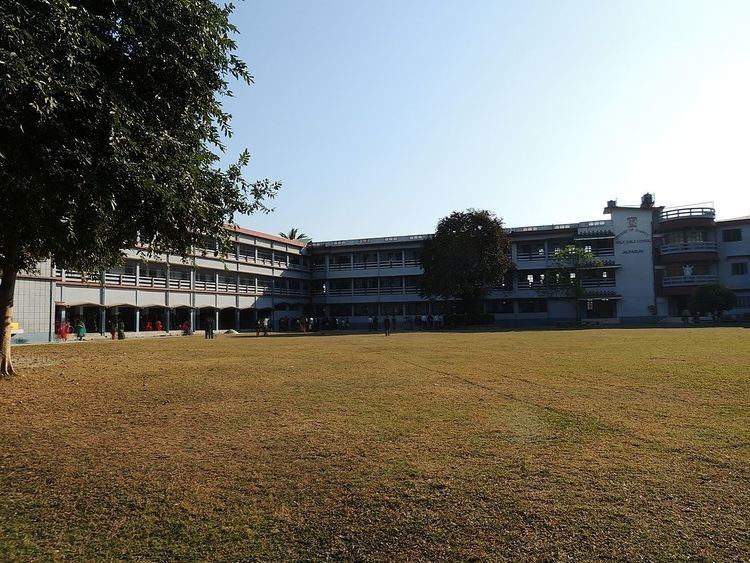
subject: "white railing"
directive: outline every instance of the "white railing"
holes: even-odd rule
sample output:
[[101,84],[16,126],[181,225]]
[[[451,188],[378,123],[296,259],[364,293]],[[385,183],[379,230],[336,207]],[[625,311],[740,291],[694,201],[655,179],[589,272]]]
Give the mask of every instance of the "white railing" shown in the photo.
[[693,275],[691,276],[672,276],[664,277],[662,281],[662,287],[668,287],[691,286],[718,282],[718,275]]
[[329,263],[329,270],[332,271],[336,271],[349,270],[353,267],[352,266],[350,262],[347,262],[343,263]]
[[399,268],[403,267],[403,264],[401,260],[381,260],[379,266],[380,264],[380,268]]
[[681,253],[700,252],[718,252],[718,247],[716,242],[684,242],[682,243],[673,243],[663,244],[660,248],[660,253],[664,255]]
[[616,284],[616,280],[613,278],[604,278],[600,279],[583,279],[581,282],[582,287],[590,288],[593,287],[614,287]]
[[386,295],[403,294],[403,286],[390,286],[388,287],[380,287],[379,291],[381,295]]
[[377,295],[378,293],[378,288],[376,287],[367,287],[363,288],[354,288],[353,294],[356,295]]
[[518,284],[517,289],[521,291],[532,290],[538,290],[546,287],[544,282],[530,282],[525,280],[523,281],[519,280]]
[[163,277],[154,277],[140,276],[138,280],[138,287],[167,288],[167,279]]
[[595,256],[614,256],[614,248],[602,248],[596,249],[592,249],[592,254]]
[[404,262],[404,267],[421,267],[421,264],[420,260],[416,259],[406,259]]
[[539,260],[547,260],[547,255],[543,252],[539,253],[535,252],[523,252],[517,254],[517,260],[521,261],[522,260],[532,260],[530,261]]
[[216,282],[212,281],[195,280],[195,289],[205,291],[216,291]]
[[176,289],[191,290],[191,283],[189,279],[175,278],[171,278],[169,281],[169,289]]
[[237,287],[238,294],[239,293],[254,293],[256,292],[256,288],[254,284],[239,283]]
[[135,275],[129,274],[124,274],[108,272],[105,272],[105,283],[110,285],[131,286],[136,286],[136,279]]
[[348,296],[352,295],[352,289],[350,288],[346,288],[344,289],[329,289],[328,291],[328,295],[333,296]]
[[354,262],[353,267],[356,270],[373,269],[377,269],[378,265],[378,261],[370,261],[366,262]]
[[715,218],[715,209],[708,207],[690,207],[688,208],[683,208],[667,210],[661,212],[660,217],[661,221],[685,218],[696,217]]

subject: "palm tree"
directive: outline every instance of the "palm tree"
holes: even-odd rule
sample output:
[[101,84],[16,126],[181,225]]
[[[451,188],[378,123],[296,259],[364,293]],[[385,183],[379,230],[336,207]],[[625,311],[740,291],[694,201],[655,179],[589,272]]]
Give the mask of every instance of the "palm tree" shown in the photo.
[[288,233],[280,232],[278,235],[286,239],[299,241],[305,243],[311,242],[311,238],[305,234],[301,232],[296,228],[291,228]]

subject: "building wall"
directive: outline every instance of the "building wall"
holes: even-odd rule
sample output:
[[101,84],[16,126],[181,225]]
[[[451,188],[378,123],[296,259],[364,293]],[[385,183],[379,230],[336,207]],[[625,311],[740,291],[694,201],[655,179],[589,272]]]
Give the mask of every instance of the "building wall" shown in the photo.
[[[736,293],[738,299],[737,306],[727,313],[737,315],[750,314],[750,219],[743,221],[717,222],[717,240],[720,259],[719,264],[719,278],[720,282]],[[741,240],[724,242],[723,231],[740,229]],[[745,264],[744,268],[747,273],[738,275],[732,273],[732,264]]]
[[654,211],[650,207],[645,209],[617,207],[611,210],[612,226],[614,233],[614,261],[619,266],[616,271],[617,291],[621,297],[618,303],[618,315],[621,321],[637,323],[655,321],[655,316],[649,308],[656,305],[654,284],[653,229],[652,220]]
[[14,335],[11,341],[16,344],[25,343],[48,342],[51,338],[54,325],[54,304],[52,299],[54,280],[39,278],[20,278],[17,282],[14,298],[14,321],[18,322],[23,333]]
[[[141,310],[147,315],[158,309],[189,308],[194,328],[200,328],[201,319],[215,313],[226,324],[231,317],[246,323],[269,314],[276,323],[281,316],[298,317],[305,312],[319,316],[346,316],[352,327],[365,326],[369,315],[396,316],[399,325],[419,314],[446,312],[444,304],[421,299],[415,286],[422,270],[416,257],[427,235],[322,242],[308,247],[252,231],[238,230],[234,235],[235,251],[225,257],[219,256],[214,243],[206,240],[206,247],[189,256],[155,256],[145,261],[137,250],[126,251],[127,263],[121,268],[93,276],[53,269],[49,262],[42,263],[37,277],[20,279],[17,290],[15,316],[25,333],[14,338],[15,342],[48,341],[53,334],[56,307],[81,315],[84,307],[89,314],[128,311],[132,326],[139,326]],[[656,323],[668,314],[668,298],[661,291],[660,273],[665,266],[654,253],[662,208],[618,206],[610,201],[608,219],[569,224],[522,227],[508,230],[516,269],[505,283],[488,294],[484,307],[500,325],[547,325],[575,320],[575,304],[540,290],[539,280],[554,264],[554,250],[568,244],[587,246],[604,262],[587,281],[591,282],[588,298],[578,303],[584,318],[599,323]],[[750,274],[732,275],[732,263],[750,262],[750,219],[712,224],[712,239],[718,246],[717,272],[719,281],[734,290],[740,299],[734,314],[750,313]],[[741,241],[722,241],[722,230],[741,228]]]

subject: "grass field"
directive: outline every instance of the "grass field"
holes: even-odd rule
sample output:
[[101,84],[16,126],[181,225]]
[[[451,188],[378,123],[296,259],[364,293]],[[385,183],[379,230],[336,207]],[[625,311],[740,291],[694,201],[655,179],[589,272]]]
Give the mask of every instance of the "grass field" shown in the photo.
[[16,348],[14,357],[23,375],[0,383],[0,560],[67,560],[440,559],[750,559],[750,329],[719,328],[468,333],[277,337],[220,336],[212,342],[193,337]]

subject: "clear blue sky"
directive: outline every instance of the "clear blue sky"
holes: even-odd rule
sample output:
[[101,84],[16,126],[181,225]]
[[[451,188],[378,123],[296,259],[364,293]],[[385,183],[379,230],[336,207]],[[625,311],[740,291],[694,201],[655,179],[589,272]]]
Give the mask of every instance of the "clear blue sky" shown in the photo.
[[239,51],[257,80],[253,86],[236,88],[236,97],[225,105],[234,116],[235,135],[229,143],[230,155],[247,146],[253,158],[246,177],[279,179],[284,185],[271,215],[237,218],[240,225],[273,233],[296,225],[317,240],[431,232],[440,216],[470,207],[492,209],[510,226],[599,219],[606,200],[616,198],[622,204],[637,203],[642,192],[655,192],[658,204],[675,205],[714,201],[722,218],[750,214],[750,3],[746,1],[533,1],[261,0],[239,2],[233,21],[240,27]]

